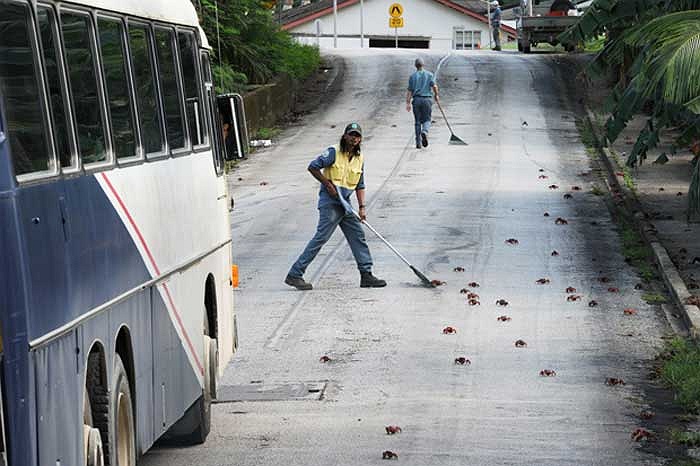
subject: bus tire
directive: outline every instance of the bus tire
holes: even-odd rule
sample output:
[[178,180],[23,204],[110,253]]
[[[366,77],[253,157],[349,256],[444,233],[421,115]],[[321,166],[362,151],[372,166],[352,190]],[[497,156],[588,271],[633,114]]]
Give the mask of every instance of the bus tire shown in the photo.
[[119,353],[115,355],[115,359],[110,407],[110,429],[112,442],[110,466],[136,466],[135,427],[132,396],[128,377]]
[[104,466],[104,453],[102,443],[101,434],[99,430],[93,426],[92,412],[89,395],[86,386],[84,392],[83,432],[83,462],[84,466]]
[[103,374],[102,364],[101,360],[102,356],[100,352],[95,351],[90,353],[87,368],[86,393],[89,409],[89,413],[84,403],[84,423],[89,422],[90,426],[96,429],[100,432],[101,440],[101,447],[103,454],[103,461],[109,465],[110,441],[109,437],[110,433],[109,415],[110,398],[109,400],[108,384]]

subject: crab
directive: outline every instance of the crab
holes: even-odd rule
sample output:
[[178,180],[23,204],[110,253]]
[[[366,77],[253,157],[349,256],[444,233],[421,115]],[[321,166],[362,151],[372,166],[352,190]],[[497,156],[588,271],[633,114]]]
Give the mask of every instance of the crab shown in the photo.
[[395,453],[389,450],[387,450],[382,453],[382,459],[389,460],[394,459],[398,459],[398,455]]
[[520,348],[527,347],[527,343],[523,340],[521,339],[517,339],[514,344],[516,348]]
[[640,413],[640,418],[644,420],[648,420],[654,417],[656,413],[650,410],[642,410]]
[[611,377],[607,377],[609,378],[606,378],[605,384],[609,386],[626,385],[624,380],[620,378]]
[[442,331],[443,334],[455,334],[457,333],[457,329],[453,327],[449,326],[446,326]]
[[541,175],[540,174],[539,179],[545,180],[543,179],[547,179],[550,178],[546,175]]
[[504,315],[502,315],[497,318],[497,321],[504,322],[510,321],[512,320],[511,317]]
[[510,238],[506,240],[505,239],[505,243],[512,245],[516,245],[520,243],[519,242],[517,239],[513,238]]
[[632,433],[631,435],[631,439],[636,442],[642,441],[643,440],[647,440],[651,439],[652,435],[651,432],[650,432],[643,428],[636,428]]
[[571,302],[580,301],[582,297],[579,295],[571,295],[567,297],[567,302]]
[[475,282],[472,282],[468,283],[468,286],[472,288],[478,288],[480,286],[479,283]]
[[550,369],[544,369],[540,371],[539,375],[545,377],[551,377],[556,376],[556,372],[554,370]]
[[624,309],[623,314],[626,315],[636,315],[638,311],[634,309],[630,308],[626,308],[628,309]]
[[536,283],[542,285],[551,283],[550,282],[550,280],[546,278],[541,278],[537,280],[536,279]]
[[509,302],[503,299],[500,299],[496,301],[496,305],[503,306],[508,306]]
[[538,171],[541,173],[546,171],[542,168],[541,167]]
[[560,188],[555,184],[553,184],[549,186],[549,189],[555,190]]
[[560,255],[558,251],[554,250],[551,252],[551,256],[554,257],[556,257]]
[[545,217],[549,217],[551,215],[547,212],[544,212],[543,216]]
[[690,296],[685,299],[685,304],[690,305],[700,306],[700,296],[694,295]]
[[262,181],[258,184],[261,186],[265,186],[269,184],[267,181]]
[[567,194],[564,194],[563,198],[566,199],[572,199],[573,197],[573,195],[569,193],[565,193]]
[[577,292],[577,289],[573,287],[567,287],[565,292],[568,294],[575,293]]
[[463,267],[459,266],[458,266],[453,269],[456,272],[463,272],[466,270]]
[[332,361],[332,360],[329,356],[325,355],[321,357],[320,357],[319,361],[323,363],[326,363]]
[[446,282],[435,279],[434,279],[430,281],[430,282],[433,287],[441,286],[446,284]]
[[454,364],[459,365],[471,365],[471,361],[468,359],[464,357],[459,357],[454,359]]
[[612,282],[610,281],[612,280],[607,277],[603,276],[598,278],[598,281],[602,283],[607,283]]
[[571,189],[573,191],[581,191],[581,187],[577,186],[572,186]]
[[388,435],[393,435],[402,432],[402,430],[400,426],[396,425],[390,425],[385,427],[385,430]]
[[467,294],[467,299],[476,299],[478,300],[480,298],[478,294],[470,292],[470,293]]
[[467,294],[471,292],[467,289],[465,288],[461,288],[463,289],[460,289],[460,294]]
[[607,291],[612,293],[616,293],[620,291],[619,288],[615,287],[609,287],[607,290]]
[[591,300],[590,302],[589,300],[588,306],[590,307],[594,307],[598,306],[598,305],[597,301],[593,300]]
[[468,300],[468,304],[471,306],[478,306],[480,305],[480,301],[476,299],[473,298]]
[[555,220],[555,224],[560,225],[568,225],[568,221],[566,219],[559,217]]

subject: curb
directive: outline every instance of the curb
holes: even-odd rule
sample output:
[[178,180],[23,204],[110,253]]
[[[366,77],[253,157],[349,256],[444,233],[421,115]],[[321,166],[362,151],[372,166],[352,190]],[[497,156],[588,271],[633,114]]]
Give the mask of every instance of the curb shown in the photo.
[[596,144],[596,149],[601,159],[602,164],[607,173],[606,184],[614,198],[621,199],[632,214],[636,228],[653,253],[655,262],[662,277],[670,292],[673,302],[681,313],[691,337],[696,341],[700,341],[700,308],[685,304],[686,299],[692,295],[683,281],[677,268],[671,259],[666,249],[658,239],[657,231],[653,224],[648,221],[641,205],[634,194],[625,186],[620,184],[611,160],[610,150],[602,145],[601,140],[593,123],[594,117],[590,109],[586,107],[586,123],[590,128]]

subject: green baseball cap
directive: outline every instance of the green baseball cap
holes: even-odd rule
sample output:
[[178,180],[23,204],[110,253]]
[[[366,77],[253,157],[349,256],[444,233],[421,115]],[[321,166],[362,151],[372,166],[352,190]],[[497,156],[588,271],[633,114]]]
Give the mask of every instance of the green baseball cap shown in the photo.
[[346,126],[344,134],[348,134],[354,132],[358,133],[361,137],[362,135],[362,130],[359,124],[355,122],[351,123]]

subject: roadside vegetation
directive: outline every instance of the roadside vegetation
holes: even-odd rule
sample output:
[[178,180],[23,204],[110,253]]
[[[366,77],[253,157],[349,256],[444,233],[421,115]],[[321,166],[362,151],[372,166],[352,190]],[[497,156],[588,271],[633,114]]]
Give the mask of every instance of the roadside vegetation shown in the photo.
[[649,150],[658,146],[661,131],[673,137],[674,141],[668,155],[672,156],[678,151],[690,149],[694,155],[689,193],[689,215],[700,215],[700,0],[595,0],[582,16],[578,23],[560,37],[563,43],[585,43],[587,51],[599,49],[587,72],[600,76],[614,76],[615,84],[604,110],[610,115],[605,124],[605,136],[608,142],[615,141],[631,119],[643,114],[647,120],[626,161],[627,166],[633,167],[643,162]]
[[283,74],[298,80],[302,80],[313,73],[320,63],[320,55],[317,48],[296,43],[287,32],[281,30],[274,18],[274,2],[267,2],[260,0],[198,0],[194,2],[199,15],[201,24],[210,42],[213,52],[213,61],[212,65],[217,92],[242,92],[250,85],[266,84]]

